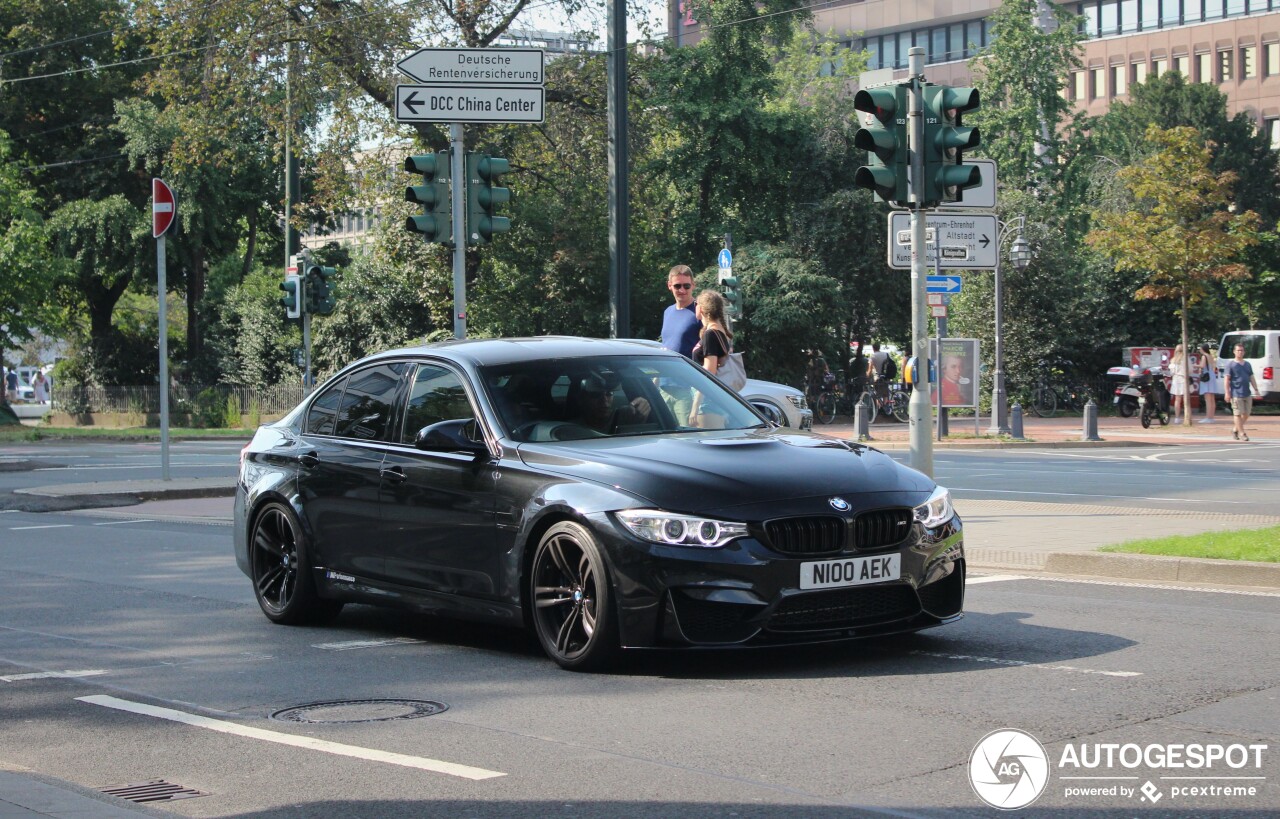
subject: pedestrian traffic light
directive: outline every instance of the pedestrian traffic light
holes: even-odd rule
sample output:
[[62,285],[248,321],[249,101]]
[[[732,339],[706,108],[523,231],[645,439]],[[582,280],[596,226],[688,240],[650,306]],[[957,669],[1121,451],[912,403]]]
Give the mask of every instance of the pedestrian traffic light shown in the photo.
[[331,281],[336,272],[336,268],[311,264],[306,268],[305,285],[305,302],[306,312],[316,315],[330,315],[336,306],[336,299]]
[[858,169],[855,174],[855,186],[872,189],[880,200],[901,204],[908,203],[908,170],[907,105],[909,84],[859,90],[855,96],[854,107],[865,114],[862,127],[855,133],[854,146],[868,151],[869,164]]
[[452,243],[452,213],[449,184],[450,180],[449,151],[441,151],[437,153],[406,157],[404,166],[406,171],[423,175],[423,184],[405,187],[405,200],[423,205],[423,214],[408,216],[405,223],[406,230],[424,235],[428,242],[447,244]]
[[722,272],[719,277],[719,282],[726,305],[726,310],[730,317],[736,318],[742,315],[742,295],[738,278],[730,274],[726,274]]
[[963,165],[963,152],[977,147],[980,143],[979,128],[962,126],[963,112],[979,109],[980,101],[979,91],[975,88],[926,85],[923,89],[925,170],[924,177],[923,207],[933,207],[941,203],[962,201],[964,190],[981,184],[981,174],[977,165]]
[[279,286],[285,295],[280,298],[280,303],[286,308],[286,319],[297,319],[301,317],[302,313],[303,286],[301,277],[297,274],[288,274]]
[[510,189],[496,185],[499,176],[509,171],[511,165],[507,159],[473,152],[466,155],[468,209],[467,213],[467,227],[468,245],[483,245],[489,243],[495,234],[506,233],[510,230],[510,218],[497,215],[497,207],[510,202]]

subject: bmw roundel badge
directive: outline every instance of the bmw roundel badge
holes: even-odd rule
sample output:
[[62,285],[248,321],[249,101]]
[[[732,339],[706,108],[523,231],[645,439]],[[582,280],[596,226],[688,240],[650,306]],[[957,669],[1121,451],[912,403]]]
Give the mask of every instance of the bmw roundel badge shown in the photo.
[[847,511],[851,508],[849,503],[842,498],[838,497],[829,498],[829,503],[832,508],[838,511]]

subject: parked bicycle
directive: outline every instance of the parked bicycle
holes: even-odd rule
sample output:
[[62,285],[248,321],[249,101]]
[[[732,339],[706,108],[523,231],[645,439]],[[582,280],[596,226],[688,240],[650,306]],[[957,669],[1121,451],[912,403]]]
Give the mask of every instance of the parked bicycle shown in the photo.
[[817,392],[812,405],[815,420],[823,424],[831,424],[841,412],[852,413],[852,402],[849,400],[844,370],[839,370],[828,379]]
[[866,383],[858,400],[866,408],[868,423],[874,423],[878,416],[892,417],[904,424],[909,421],[909,395],[902,383],[886,383],[883,390],[877,390],[876,385],[882,381],[877,377],[876,381]]
[[1082,412],[1090,397],[1088,388],[1077,382],[1068,382],[1067,370],[1074,366],[1069,360],[1060,360],[1055,365],[1043,359],[1038,362],[1039,372],[1037,383],[1032,389],[1030,400],[1031,409],[1038,416],[1044,418],[1053,418],[1061,407],[1073,411]]
[[838,371],[833,388],[819,393],[814,409],[815,419],[822,424],[832,424],[838,415],[853,417],[858,404],[862,404],[866,409],[868,424],[875,422],[878,416],[893,417],[904,423],[909,420],[909,396],[902,383],[892,383],[882,393],[877,391],[874,384],[861,375],[846,379],[843,371]]

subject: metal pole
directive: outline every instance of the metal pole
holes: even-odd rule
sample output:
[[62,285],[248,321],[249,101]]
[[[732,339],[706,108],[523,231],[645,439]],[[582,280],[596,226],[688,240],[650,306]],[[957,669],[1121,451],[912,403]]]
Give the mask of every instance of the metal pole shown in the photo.
[[931,435],[932,413],[929,396],[927,283],[925,253],[926,220],[920,209],[924,192],[923,109],[921,86],[925,49],[917,46],[908,50],[911,85],[908,118],[908,132],[911,166],[910,191],[912,242],[911,256],[912,304],[912,348],[916,363],[915,387],[909,402],[910,466],[931,477],[934,472]]
[[464,222],[465,194],[466,187],[471,181],[466,179],[464,124],[454,122],[450,127],[451,145],[450,156],[452,231],[454,243],[453,265],[454,317],[454,336],[458,339],[466,338],[466,312],[467,308],[465,270],[467,239]]
[[[941,340],[947,336],[947,317],[943,316],[935,319],[937,341],[935,353],[938,357],[935,367],[938,374],[938,384],[936,406],[936,440],[941,441],[943,437],[949,435],[949,419],[948,410],[942,406],[941,375]],[[940,248],[935,240],[934,247],[934,274],[941,276],[940,257]]]
[[992,396],[992,420],[988,434],[1013,434],[1009,423],[1006,388],[1003,364],[1003,280],[1001,266],[1001,257],[1005,240],[1008,238],[1011,229],[1016,225],[1019,232],[1023,229],[1025,216],[1018,216],[1005,223],[998,223],[997,254],[994,272],[994,362]]
[[616,338],[630,337],[629,216],[627,75],[627,41],[626,8],[624,0],[607,0],[608,33],[607,40],[609,77],[607,97],[609,173],[608,187],[609,219],[611,335]]
[[[302,326],[304,339],[304,394],[308,393],[313,383],[311,360],[311,350],[310,329],[311,315],[306,310],[304,301],[302,317]],[[306,285],[304,276],[303,279],[302,292],[299,293],[299,299],[303,298]]]
[[157,269],[159,352],[160,414],[160,429],[162,480],[166,481],[170,480],[169,435],[169,389],[167,331],[167,304],[166,299],[167,289],[166,266],[166,239],[164,234],[157,239]]

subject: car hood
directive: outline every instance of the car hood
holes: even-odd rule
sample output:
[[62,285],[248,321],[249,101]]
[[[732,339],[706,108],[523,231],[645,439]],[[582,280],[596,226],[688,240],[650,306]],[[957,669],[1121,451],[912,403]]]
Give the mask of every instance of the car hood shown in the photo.
[[[935,485],[927,476],[899,464],[880,451],[862,445],[793,430],[764,430],[703,432],[671,435],[593,439],[552,444],[520,444],[520,458],[530,467],[555,474],[612,486],[667,510],[712,513],[768,504],[762,515],[831,513],[827,499],[841,497],[855,510],[893,505],[915,505],[924,501]],[[798,503],[818,498],[821,504]]]

